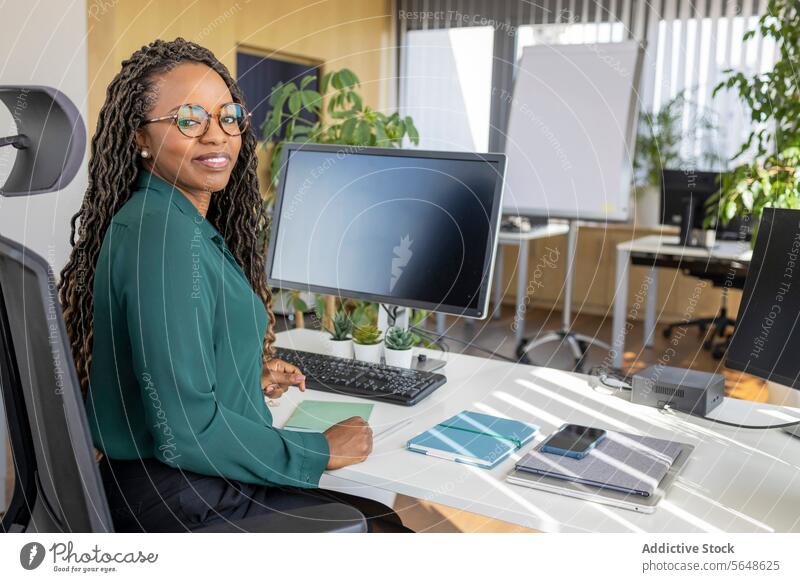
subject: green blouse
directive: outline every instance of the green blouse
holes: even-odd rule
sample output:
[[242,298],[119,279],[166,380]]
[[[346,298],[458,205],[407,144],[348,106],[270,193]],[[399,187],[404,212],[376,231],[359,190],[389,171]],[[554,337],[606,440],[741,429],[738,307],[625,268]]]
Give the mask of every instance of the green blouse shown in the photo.
[[218,475],[248,483],[316,487],[330,456],[327,441],[321,433],[302,433],[275,428],[261,388],[263,339],[268,321],[266,309],[217,230],[198,211],[189,199],[165,180],[142,169],[130,199],[116,214],[104,237],[97,263],[94,285],[94,330],[90,382],[86,404],[94,445],[112,459],[155,458],[171,466],[207,475]]

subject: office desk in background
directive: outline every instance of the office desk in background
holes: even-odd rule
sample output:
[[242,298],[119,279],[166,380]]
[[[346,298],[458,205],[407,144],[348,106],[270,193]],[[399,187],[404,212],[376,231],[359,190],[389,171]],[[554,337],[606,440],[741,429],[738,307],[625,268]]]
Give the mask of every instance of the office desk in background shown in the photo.
[[[534,226],[527,232],[500,231],[498,237],[498,244],[494,266],[495,272],[493,280],[491,315],[496,319],[501,315],[501,303],[504,291],[503,284],[504,246],[519,246],[519,251],[517,263],[516,304],[514,318],[518,318],[515,334],[515,347],[523,341],[526,307],[525,302],[527,294],[529,257],[529,246],[531,241],[566,234],[569,229],[568,223],[551,223],[546,225]],[[436,313],[436,331],[439,335],[446,333],[446,314]]]
[[697,259],[727,263],[749,263],[752,252],[749,242],[733,241],[717,241],[712,248],[678,246],[678,237],[668,236],[652,235],[617,245],[615,297],[614,301],[611,344],[614,351],[613,365],[617,368],[622,367],[625,348],[628,294],[629,269],[632,255],[647,255],[653,257],[653,264],[648,273],[649,283],[641,288],[645,296],[644,331],[644,345],[652,348],[656,322],[656,304],[658,284],[658,258],[683,259]]
[[[800,440],[780,431],[739,430],[631,404],[626,397],[593,389],[590,376],[452,353],[443,371],[449,382],[413,408],[377,402],[369,421],[376,433],[407,418],[413,422],[375,442],[373,453],[365,462],[322,475],[321,485],[368,497],[378,489],[439,503],[461,510],[547,532],[735,532],[800,531]],[[505,483],[505,478],[517,459],[566,421],[692,443],[696,448],[685,469],[654,514],[646,515]],[[408,439],[464,409],[533,422],[541,427],[535,441],[490,471],[407,451],[404,446]],[[800,412],[750,402],[728,400],[714,412],[717,418],[757,424],[775,424],[777,415],[794,414],[800,421]],[[362,400],[313,390],[302,392],[292,389],[281,398],[279,406],[271,408],[276,426],[282,426],[300,400],[307,399],[334,400]],[[324,334],[316,330],[298,329],[277,334],[277,346],[316,352],[325,351]],[[441,355],[437,351],[414,348],[433,357]]]

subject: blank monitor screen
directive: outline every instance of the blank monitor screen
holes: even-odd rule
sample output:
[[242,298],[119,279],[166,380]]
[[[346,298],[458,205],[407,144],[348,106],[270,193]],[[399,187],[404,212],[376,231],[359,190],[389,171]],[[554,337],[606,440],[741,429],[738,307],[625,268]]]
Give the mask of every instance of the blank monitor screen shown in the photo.
[[800,388],[800,320],[800,210],[768,209],[763,212],[741,302],[735,331],[726,356],[726,366],[795,388]]
[[719,172],[673,169],[663,169],[661,179],[661,224],[680,226],[682,219],[685,205],[691,200],[695,206],[692,228],[702,229],[706,213],[705,208],[705,202],[719,190]]
[[497,154],[471,154],[371,148],[347,149],[337,146],[287,144],[272,228],[267,267],[269,285],[281,288],[298,289],[481,318],[485,317],[499,221],[505,157]]

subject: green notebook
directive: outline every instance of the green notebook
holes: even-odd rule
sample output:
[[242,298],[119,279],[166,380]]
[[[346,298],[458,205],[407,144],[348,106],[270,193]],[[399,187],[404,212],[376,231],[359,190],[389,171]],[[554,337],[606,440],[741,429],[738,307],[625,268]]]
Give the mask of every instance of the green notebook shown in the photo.
[[359,403],[304,400],[296,408],[284,426],[284,428],[295,430],[302,430],[318,432],[323,432],[338,422],[355,416],[359,416],[368,421],[372,411],[374,404],[370,403]]

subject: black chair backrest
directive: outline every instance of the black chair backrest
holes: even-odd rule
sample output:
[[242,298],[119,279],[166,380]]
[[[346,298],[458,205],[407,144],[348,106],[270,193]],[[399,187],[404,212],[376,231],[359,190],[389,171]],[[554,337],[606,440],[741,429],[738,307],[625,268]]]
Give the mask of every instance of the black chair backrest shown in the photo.
[[113,527],[100,473],[95,459],[85,410],[64,324],[54,277],[46,261],[22,245],[0,236],[0,358],[2,390],[15,466],[16,488],[2,525],[6,531],[22,528],[38,531],[91,532],[112,532]]

